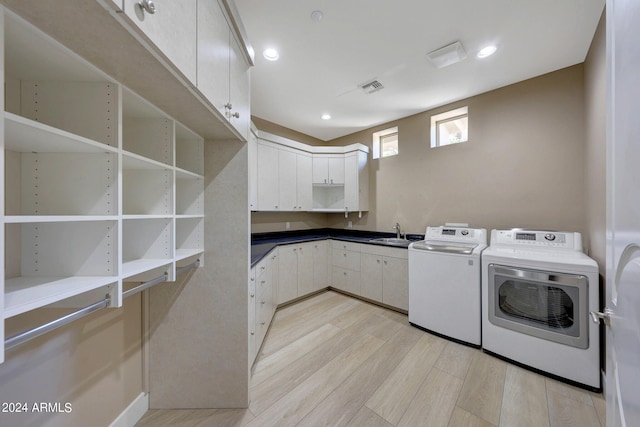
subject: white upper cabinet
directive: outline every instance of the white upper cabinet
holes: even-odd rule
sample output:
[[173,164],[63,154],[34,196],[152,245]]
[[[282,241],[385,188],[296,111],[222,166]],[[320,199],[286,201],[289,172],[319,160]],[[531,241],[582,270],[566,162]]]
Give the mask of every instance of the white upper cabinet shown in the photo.
[[230,28],[224,13],[217,0],[198,0],[197,33],[197,87],[222,115],[233,125],[243,138],[248,139],[250,122],[249,87],[249,65],[244,58],[241,47]]
[[311,146],[257,130],[258,141],[257,160],[254,167],[257,171],[257,209],[252,206],[252,210],[265,211],[283,211],[348,212],[368,210],[368,147],[361,144],[354,144],[344,147]]
[[345,172],[344,155],[320,155],[318,154],[313,156],[313,177],[312,182],[315,184],[339,185],[344,184]]
[[359,151],[348,153],[345,157],[345,183],[344,187],[345,197],[345,201],[344,210],[348,212],[359,211],[365,211],[369,209],[368,184],[368,174],[367,153]]
[[[160,54],[164,56],[192,83],[196,84],[196,56],[197,0],[183,0],[179,1],[165,0],[123,0],[123,7],[124,12],[129,21],[139,28],[146,39],[156,46]],[[117,5],[121,2],[113,2]],[[146,7],[140,6],[145,3]]]
[[267,143],[259,142],[257,144],[257,210],[266,211],[279,210],[279,169],[278,165],[279,155],[279,150],[275,147]]

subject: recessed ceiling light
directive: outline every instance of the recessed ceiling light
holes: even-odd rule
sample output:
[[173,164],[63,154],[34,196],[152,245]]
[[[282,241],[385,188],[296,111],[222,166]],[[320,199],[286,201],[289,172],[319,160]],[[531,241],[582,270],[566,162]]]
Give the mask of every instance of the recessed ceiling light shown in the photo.
[[331,115],[327,113],[324,113],[321,117],[322,120],[329,120],[331,119]]
[[492,55],[497,51],[497,47],[494,45],[489,45],[480,50],[477,54],[478,59],[479,58],[485,58]]
[[275,61],[279,59],[279,54],[277,50],[273,48],[268,48],[263,51],[263,54],[264,58],[270,61]]
[[324,16],[322,11],[318,10],[314,10],[311,14],[310,17],[312,21],[316,22],[320,22],[323,18]]

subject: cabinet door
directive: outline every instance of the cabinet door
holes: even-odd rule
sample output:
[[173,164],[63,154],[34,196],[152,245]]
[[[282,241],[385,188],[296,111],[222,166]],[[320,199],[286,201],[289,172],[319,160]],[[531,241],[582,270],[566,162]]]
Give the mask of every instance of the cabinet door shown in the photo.
[[255,268],[252,268],[250,273],[248,309],[249,343],[249,360],[252,364],[255,358],[257,349],[256,348],[256,292],[255,275],[256,273]]
[[345,162],[343,156],[339,157],[332,157],[328,158],[328,180],[330,184],[345,184]]
[[278,305],[279,295],[279,250],[275,250],[271,256],[271,266],[272,288],[271,311],[272,317]]
[[250,132],[247,148],[248,148],[248,174],[249,200],[250,210],[254,211],[258,209],[258,200],[257,193],[258,181],[257,170],[258,166],[257,153],[257,138],[253,132]]
[[226,117],[227,110],[224,106],[229,102],[230,82],[229,60],[230,56],[230,31],[226,20],[217,0],[198,0],[197,51],[197,87],[222,115]]
[[305,243],[298,246],[298,291],[297,296],[301,296],[309,294],[315,290],[313,281],[314,275],[314,250],[313,243]]
[[296,210],[303,211],[310,211],[312,207],[312,157],[304,154],[297,154],[296,161],[296,194],[297,206]]
[[351,153],[346,155],[344,160],[345,176],[344,188],[345,192],[345,209],[351,212],[359,210],[358,201],[358,163],[356,153]]
[[298,247],[295,245],[288,245],[279,247],[278,261],[279,265],[278,292],[278,304],[280,304],[292,300],[298,296],[298,274],[297,269],[298,259],[297,255],[298,251]]
[[296,153],[291,151],[280,149],[278,157],[278,174],[279,196],[279,210],[284,211],[292,211],[296,210],[297,204],[297,180],[296,182],[297,171],[296,162],[297,158]]
[[[153,15],[143,10],[136,0],[124,0],[124,12],[129,21],[139,28],[144,36],[155,45],[162,54],[192,83],[196,85],[197,65],[196,61],[197,37],[196,29],[198,8],[196,0],[173,1],[169,0],[153,0],[157,10]],[[214,6],[219,9],[216,1],[210,1]]]
[[250,117],[249,66],[242,55],[240,47],[235,37],[230,33],[229,43],[230,47],[229,69],[230,71],[229,112],[229,119],[231,123],[245,140],[248,139],[250,127]]
[[259,142],[257,148],[257,176],[258,186],[257,190],[258,210],[267,211],[278,210],[279,198],[279,190],[278,186],[279,182],[278,171],[278,149],[276,148]]
[[361,256],[361,296],[375,301],[382,302],[383,300],[383,256],[364,253]]
[[360,295],[360,272],[334,266],[332,269],[332,286],[336,288],[350,293],[356,295]]
[[329,269],[329,254],[328,250],[329,246],[328,241],[324,240],[324,241],[313,242],[313,290],[316,291],[325,288],[329,285],[329,279],[328,275]]
[[408,260],[399,258],[384,257],[383,262],[383,297],[382,302],[391,306],[406,310],[408,310]]
[[329,158],[325,156],[314,155],[312,162],[312,184],[328,184],[328,167]]

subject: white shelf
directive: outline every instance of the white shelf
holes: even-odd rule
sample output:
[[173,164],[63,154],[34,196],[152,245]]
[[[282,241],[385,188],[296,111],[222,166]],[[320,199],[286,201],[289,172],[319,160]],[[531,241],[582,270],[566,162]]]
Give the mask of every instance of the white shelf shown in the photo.
[[122,218],[124,220],[147,220],[162,219],[166,219],[168,220],[173,218],[173,215],[147,215],[141,214],[143,215],[123,215]]
[[195,256],[199,255],[204,253],[204,250],[200,249],[177,249],[175,257],[176,261],[178,261]]
[[123,279],[155,269],[172,263],[174,259],[138,259],[134,260],[123,262],[122,267],[122,275],[121,273]]
[[111,276],[71,276],[69,277],[21,277],[5,280],[5,296],[4,319],[32,310],[102,287],[117,282],[118,278]]
[[192,215],[186,214],[182,214],[180,215],[175,215],[175,218],[179,220],[184,219],[202,219],[206,216],[203,214],[196,214]]
[[81,215],[13,215],[4,217],[4,222],[13,224],[28,223],[44,223],[67,222],[89,222],[110,221],[114,221],[119,218],[116,216],[103,216]]
[[186,179],[203,180],[204,178],[203,176],[183,169],[177,168],[176,169],[176,178],[179,179]]
[[168,165],[158,161],[146,158],[142,156],[131,152],[123,151],[123,158],[122,162],[123,169],[128,170],[170,170],[173,168]]
[[116,152],[116,149],[110,146],[36,121],[13,114],[9,112],[4,112],[5,124],[5,149],[20,152],[59,153],[80,152],[89,153]]

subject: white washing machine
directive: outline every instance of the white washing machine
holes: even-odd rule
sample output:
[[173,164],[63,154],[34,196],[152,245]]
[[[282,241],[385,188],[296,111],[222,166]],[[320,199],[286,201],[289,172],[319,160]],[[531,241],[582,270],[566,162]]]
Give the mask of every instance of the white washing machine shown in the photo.
[[481,346],[481,267],[480,256],[486,246],[487,234],[485,229],[477,229],[460,226],[445,225],[438,227],[427,227],[424,241],[411,243],[408,250],[409,270],[409,322],[413,325],[442,336],[477,347]]
[[599,326],[589,321],[589,311],[599,311],[599,279],[597,263],[583,252],[580,233],[512,229],[508,230],[492,230],[490,245],[482,255],[482,305],[483,311],[482,346],[485,351],[589,389],[601,390],[600,363],[600,345]]

